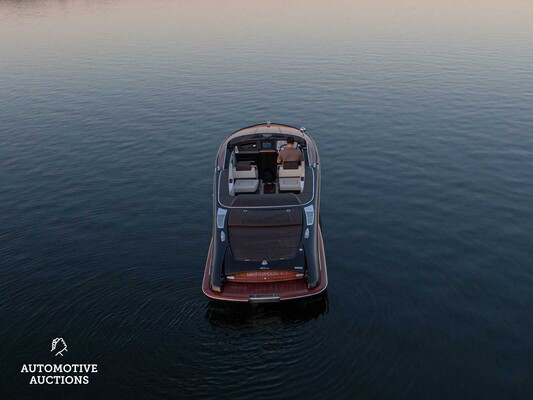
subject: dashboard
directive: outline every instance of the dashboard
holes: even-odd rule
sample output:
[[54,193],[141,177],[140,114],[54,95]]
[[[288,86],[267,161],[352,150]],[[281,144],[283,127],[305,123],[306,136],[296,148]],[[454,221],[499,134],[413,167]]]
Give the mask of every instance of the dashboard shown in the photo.
[[247,153],[272,152],[279,152],[282,146],[286,145],[287,141],[285,140],[273,140],[257,140],[241,143],[235,146],[236,153]]

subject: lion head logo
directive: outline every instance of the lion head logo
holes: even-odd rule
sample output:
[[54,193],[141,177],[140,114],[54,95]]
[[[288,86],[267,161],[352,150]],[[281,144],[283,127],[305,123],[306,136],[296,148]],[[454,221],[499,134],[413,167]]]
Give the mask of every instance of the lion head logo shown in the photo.
[[55,338],[52,342],[52,346],[51,351],[53,351],[58,350],[55,355],[56,356],[60,355],[63,356],[63,351],[68,351],[66,343],[63,338]]

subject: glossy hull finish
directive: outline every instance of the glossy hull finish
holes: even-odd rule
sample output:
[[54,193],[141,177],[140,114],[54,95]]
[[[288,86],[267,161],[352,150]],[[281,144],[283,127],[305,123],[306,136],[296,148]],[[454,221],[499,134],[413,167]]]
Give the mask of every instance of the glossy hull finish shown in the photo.
[[[248,127],[235,132],[227,137],[220,146],[216,156],[213,186],[213,233],[206,262],[202,288],[205,295],[212,299],[236,302],[275,302],[306,298],[317,295],[325,291],[328,283],[324,245],[320,220],[320,160],[315,142],[306,132],[304,128],[299,129],[288,125],[267,123]],[[302,191],[296,194],[239,195],[235,196],[228,192],[228,183],[233,181],[228,175],[232,155],[237,144],[251,141],[257,145],[254,155],[259,153],[259,140],[264,140],[271,143],[275,140],[281,140],[292,137],[303,145],[306,162],[305,182]],[[266,261],[268,256],[262,252],[262,246],[257,247],[253,256],[243,254],[246,239],[241,235],[234,239],[233,246],[228,220],[233,216],[232,226],[243,224],[245,219],[260,225],[265,223],[264,217],[260,217],[261,211],[270,212],[285,209],[299,211],[305,221],[295,222],[297,218],[290,218],[290,224],[302,224],[298,248],[301,250],[293,259],[281,254],[272,255],[269,260],[277,260],[267,267],[255,266],[251,268],[241,261],[253,261],[256,256]],[[279,242],[292,238],[287,233],[273,232],[271,228],[265,228],[265,243],[272,245],[272,238],[267,236],[281,234],[273,246],[283,246],[288,242]],[[241,211],[245,213],[251,211],[246,218],[238,216]],[[285,221],[285,216],[276,215],[279,221]],[[261,237],[256,237],[256,241],[262,241]],[[258,280],[257,276],[261,276],[264,281]],[[246,154],[246,149],[239,154]],[[220,213],[221,220],[217,220]]]
[[324,278],[319,285],[309,290],[304,279],[281,282],[249,283],[242,283],[226,282],[221,292],[216,292],[211,289],[209,284],[210,276],[210,266],[212,262],[213,240],[211,241],[205,267],[202,289],[204,294],[211,299],[216,300],[236,302],[275,302],[308,298],[322,293],[326,290],[328,282],[326,260],[321,227],[319,226],[318,244],[319,252],[319,258],[321,273]]

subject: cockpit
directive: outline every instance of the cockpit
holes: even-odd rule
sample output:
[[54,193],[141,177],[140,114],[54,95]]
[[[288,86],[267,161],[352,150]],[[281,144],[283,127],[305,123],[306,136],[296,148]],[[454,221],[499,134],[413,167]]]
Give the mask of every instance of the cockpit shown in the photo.
[[294,141],[293,148],[298,150],[302,155],[301,161],[287,161],[278,163],[278,155],[286,148],[291,146],[287,144],[288,135],[256,137],[242,137],[230,142],[228,148],[229,161],[227,165],[228,171],[228,189],[229,195],[234,196],[241,194],[272,194],[291,193],[298,194],[304,191],[307,156],[305,139],[293,137]]

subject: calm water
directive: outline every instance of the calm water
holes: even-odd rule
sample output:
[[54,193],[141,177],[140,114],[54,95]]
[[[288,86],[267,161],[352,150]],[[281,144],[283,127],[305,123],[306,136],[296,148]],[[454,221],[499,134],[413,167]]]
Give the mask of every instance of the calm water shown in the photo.
[[[127,1],[2,1],[0,10],[0,398],[120,398],[401,399],[527,399],[533,397],[533,208],[533,3],[524,0],[422,1]],[[268,120],[306,126],[320,148],[323,172],[322,207],[330,283],[328,297],[309,303],[277,306],[231,307],[209,303],[199,289],[210,237],[212,169],[216,150],[223,137],[240,127]],[[61,362],[99,363],[99,371],[86,386],[30,386],[20,370],[23,363],[58,362],[49,351],[52,338],[65,337],[69,350]]]

